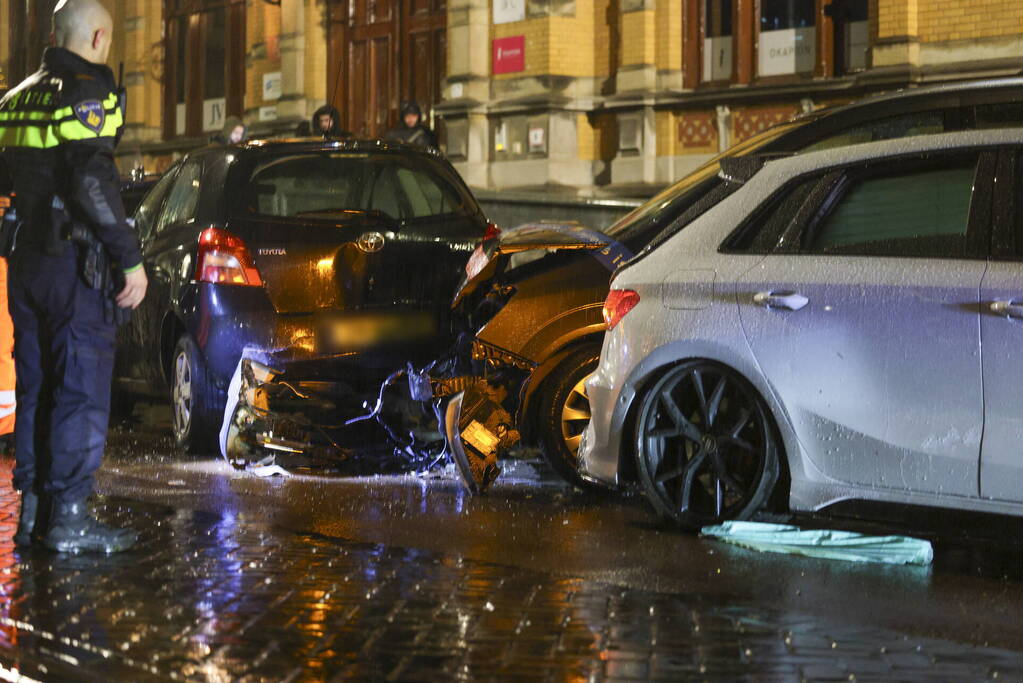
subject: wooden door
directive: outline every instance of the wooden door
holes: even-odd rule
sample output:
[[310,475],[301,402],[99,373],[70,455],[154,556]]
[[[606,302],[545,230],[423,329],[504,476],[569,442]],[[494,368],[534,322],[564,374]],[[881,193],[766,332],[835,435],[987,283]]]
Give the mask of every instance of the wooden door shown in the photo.
[[347,0],[329,5],[328,59],[328,101],[338,108],[343,127],[360,137],[378,137],[397,124],[400,102],[411,99],[418,101],[425,111],[438,101],[446,67],[446,0]]
[[402,84],[402,100],[416,100],[426,114],[441,98],[441,90],[446,72],[446,0],[404,0],[403,44],[406,48],[403,57]]
[[397,110],[396,64],[398,12],[392,0],[351,0],[351,2],[334,4],[331,14],[331,46],[332,69],[328,69],[328,77],[333,76],[333,82],[328,84],[333,93],[329,101],[339,109],[342,126],[359,137],[379,137],[389,128],[393,119],[392,112]]

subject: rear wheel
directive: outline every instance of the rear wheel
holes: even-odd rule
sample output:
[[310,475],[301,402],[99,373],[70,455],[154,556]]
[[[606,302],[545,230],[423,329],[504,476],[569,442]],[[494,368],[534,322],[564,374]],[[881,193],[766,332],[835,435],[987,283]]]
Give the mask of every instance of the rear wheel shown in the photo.
[[217,415],[219,393],[211,378],[201,353],[192,338],[186,334],[179,338],[173,354],[171,370],[171,401],[173,413],[173,432],[177,446],[186,452],[197,454],[211,454],[219,451],[218,438],[222,415]]
[[586,393],[585,382],[598,367],[601,347],[597,344],[587,344],[571,354],[554,370],[545,383],[539,406],[542,422],[540,430],[540,441],[546,459],[556,473],[570,483],[585,488],[592,488],[579,474],[578,452],[582,434],[589,422],[591,416],[589,400]]
[[756,390],[741,376],[729,368],[709,361],[691,361],[671,369],[653,384],[641,399],[636,419],[636,454],[641,483],[653,507],[662,515],[689,529],[694,529],[728,520],[745,520],[766,505],[779,478],[780,462],[767,409]]

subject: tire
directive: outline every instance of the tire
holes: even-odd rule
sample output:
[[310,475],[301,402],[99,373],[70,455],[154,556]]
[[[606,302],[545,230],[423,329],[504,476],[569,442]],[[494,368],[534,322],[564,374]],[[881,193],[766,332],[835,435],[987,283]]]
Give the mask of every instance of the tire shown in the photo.
[[710,361],[697,360],[684,363],[667,371],[645,391],[639,403],[635,423],[636,462],[641,483],[647,498],[658,513],[684,528],[692,530],[729,520],[746,520],[767,505],[779,479],[780,463],[773,425],[766,404],[748,381],[730,368]]
[[585,394],[584,381],[597,369],[601,348],[599,344],[587,344],[567,356],[545,381],[538,407],[541,420],[539,441],[546,460],[559,476],[575,486],[593,491],[597,487],[583,479],[579,474],[578,449],[582,433],[589,421],[590,413],[589,401]]
[[193,339],[186,334],[180,337],[175,347],[170,370],[171,404],[173,414],[172,429],[177,447],[186,453],[197,454],[214,454],[219,452],[218,436],[223,417],[223,404],[221,394],[212,380],[204,359]]

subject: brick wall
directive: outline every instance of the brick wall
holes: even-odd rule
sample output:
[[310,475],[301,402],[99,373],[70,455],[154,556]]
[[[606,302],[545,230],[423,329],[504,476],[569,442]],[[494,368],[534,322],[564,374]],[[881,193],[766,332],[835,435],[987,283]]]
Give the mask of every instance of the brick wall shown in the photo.
[[1023,33],[1023,0],[920,0],[919,9],[919,36],[922,42],[933,42],[982,38],[989,38]]
[[616,120],[613,114],[604,113],[591,115],[583,114],[577,114],[577,133],[578,159],[592,161],[602,160],[607,161],[613,158],[617,148],[616,125]]
[[656,14],[654,10],[642,10],[624,13],[621,18],[621,65],[626,66],[648,64],[654,64],[655,60],[656,40],[655,34]]
[[683,20],[683,5],[682,0],[660,0],[657,4],[655,9],[656,29],[656,65],[659,70],[680,70],[682,66]]

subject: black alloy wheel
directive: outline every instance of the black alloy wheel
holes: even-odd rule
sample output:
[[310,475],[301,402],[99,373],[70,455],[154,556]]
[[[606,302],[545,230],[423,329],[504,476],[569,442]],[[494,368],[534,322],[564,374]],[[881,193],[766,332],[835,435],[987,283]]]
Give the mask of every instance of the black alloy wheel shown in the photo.
[[172,428],[176,444],[183,451],[194,454],[211,454],[219,451],[218,441],[220,422],[216,414],[216,398],[218,394],[207,369],[203,358],[195,342],[186,334],[179,339],[175,348],[170,369],[171,403],[173,414]]
[[732,369],[713,362],[698,360],[684,363],[671,369],[658,379],[641,398],[636,421],[636,454],[641,483],[648,498],[658,513],[690,530],[728,520],[748,519],[766,504],[779,478],[780,464],[772,426],[765,404],[754,388]]
[[539,407],[542,418],[539,437],[545,458],[558,475],[570,483],[581,488],[597,488],[579,476],[578,451],[583,432],[586,428],[591,416],[589,399],[586,394],[585,382],[598,367],[601,348],[600,344],[587,344],[566,357],[545,381]]

